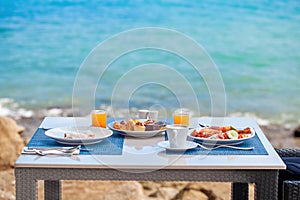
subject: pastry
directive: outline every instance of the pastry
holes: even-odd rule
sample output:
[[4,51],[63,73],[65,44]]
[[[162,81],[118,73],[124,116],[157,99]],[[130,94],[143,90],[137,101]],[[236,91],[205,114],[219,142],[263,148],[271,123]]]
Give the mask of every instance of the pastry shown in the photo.
[[113,123],[113,128],[116,129],[121,129],[121,123],[120,123],[116,121]]
[[152,121],[152,123],[145,124],[146,128],[146,131],[151,131],[160,130],[164,130],[166,126],[166,124],[164,122],[160,121]]
[[136,122],[136,124],[134,126],[134,131],[145,131],[146,129],[146,128],[142,122]]
[[135,124],[133,120],[126,120],[125,127],[124,131],[125,130],[133,131],[134,129]]

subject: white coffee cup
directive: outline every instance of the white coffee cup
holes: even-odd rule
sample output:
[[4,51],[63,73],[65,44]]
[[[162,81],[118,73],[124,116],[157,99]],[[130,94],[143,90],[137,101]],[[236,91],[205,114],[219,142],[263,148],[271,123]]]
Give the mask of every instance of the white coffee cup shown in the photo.
[[138,110],[138,117],[141,119],[148,119],[157,120],[158,118],[158,111],[152,110]]
[[167,134],[170,146],[170,148],[184,148],[186,145],[188,129],[188,126],[187,126],[180,124],[174,124],[172,125],[168,125],[166,126]]

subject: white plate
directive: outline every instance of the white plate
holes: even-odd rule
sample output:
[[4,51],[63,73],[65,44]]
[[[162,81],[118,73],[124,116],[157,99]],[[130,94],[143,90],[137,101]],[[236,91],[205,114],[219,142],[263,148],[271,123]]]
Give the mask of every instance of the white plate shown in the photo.
[[182,148],[171,148],[169,142],[170,141],[161,141],[163,142],[159,142],[157,145],[165,149],[173,151],[186,151],[186,150],[195,148],[199,145],[197,143],[190,141],[186,141],[186,146]]
[[[193,139],[196,143],[197,142],[207,145],[223,144],[230,145],[236,145],[241,143],[254,137],[255,136],[255,132],[251,127],[251,134],[249,134],[249,137],[238,139],[212,139],[196,137],[195,137],[190,134],[192,133],[194,129],[189,130],[188,135],[188,137]],[[195,130],[199,130],[198,131],[202,129],[203,128],[200,128]]]
[[130,136],[140,138],[147,138],[155,136],[160,133],[166,132],[164,131],[166,130],[162,130],[146,131],[135,131],[121,130],[113,128],[113,126],[114,122],[112,122],[108,124],[108,127],[112,130],[117,131],[122,134],[128,136]]
[[[72,145],[78,145],[82,144],[85,145],[98,143],[102,141],[104,139],[112,135],[113,133],[111,130],[103,128],[98,127],[84,126],[76,126],[72,127],[63,127],[51,129],[46,131],[45,135],[56,140],[58,143]],[[64,134],[67,132],[79,132],[82,131],[90,131],[94,133],[96,137],[93,138],[79,139],[68,139],[64,138]]]

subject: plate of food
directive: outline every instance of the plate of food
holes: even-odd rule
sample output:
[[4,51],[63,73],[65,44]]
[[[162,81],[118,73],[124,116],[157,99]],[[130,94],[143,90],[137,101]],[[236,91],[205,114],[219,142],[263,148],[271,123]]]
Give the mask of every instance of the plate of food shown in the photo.
[[188,137],[193,139],[194,141],[206,144],[213,144],[211,145],[218,144],[239,144],[254,137],[255,136],[255,132],[253,128],[249,127],[241,128],[237,128],[233,126],[208,126],[206,127],[197,129],[193,129],[189,130],[188,135]]
[[78,145],[82,144],[85,145],[98,143],[102,141],[104,139],[111,136],[114,133],[110,130],[105,128],[86,126],[76,126],[72,127],[66,127],[54,128],[46,131],[45,134],[47,136],[54,139],[59,143],[71,145]]
[[157,120],[145,119],[129,119],[127,120],[115,121],[108,124],[108,127],[112,130],[117,131],[122,134],[130,136],[135,137],[145,138],[152,137],[160,133],[163,133],[166,129],[166,122],[161,121]]

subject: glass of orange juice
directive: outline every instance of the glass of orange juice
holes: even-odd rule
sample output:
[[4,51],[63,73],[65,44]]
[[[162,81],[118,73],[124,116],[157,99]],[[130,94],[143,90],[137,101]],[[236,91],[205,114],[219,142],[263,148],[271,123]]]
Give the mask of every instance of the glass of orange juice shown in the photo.
[[92,122],[92,126],[103,127],[101,128],[106,128],[106,111],[104,110],[93,110],[91,114]]
[[189,110],[184,108],[180,108],[180,109],[175,110],[174,115],[174,124],[182,124],[187,126],[189,125],[190,117],[190,112]]

